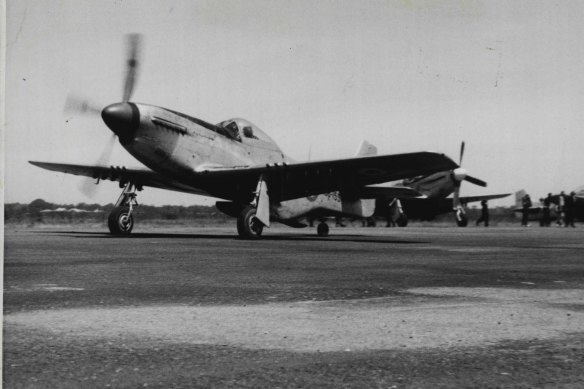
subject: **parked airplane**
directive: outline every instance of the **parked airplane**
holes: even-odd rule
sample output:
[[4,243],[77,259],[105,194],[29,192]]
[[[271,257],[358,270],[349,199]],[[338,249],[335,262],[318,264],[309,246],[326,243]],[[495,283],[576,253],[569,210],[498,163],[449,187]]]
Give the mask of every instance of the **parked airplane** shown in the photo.
[[[584,186],[583,186],[565,194],[569,196],[572,192],[575,194],[574,209],[574,219],[578,221],[584,221]],[[532,206],[528,208],[528,221],[537,222],[542,226],[546,223],[544,215],[544,197],[538,202],[533,202]],[[550,196],[549,217],[548,222],[557,220],[561,212],[559,209],[560,201],[560,194],[556,194]],[[515,192],[515,207],[512,212],[519,213],[523,213],[522,200],[526,193],[525,189]]]
[[[457,225],[463,227],[468,224],[464,206],[469,203],[508,197],[511,193],[475,196],[460,196],[460,189],[462,181],[467,181],[479,186],[486,187],[486,182],[474,177],[470,176],[463,167],[456,168],[406,179],[389,184],[395,188],[408,188],[418,193],[418,197],[410,193],[405,197],[398,196],[393,198],[381,194],[377,201],[376,210],[376,215],[392,218],[398,226],[406,226],[409,219],[432,220],[438,215],[450,212],[454,212]],[[459,165],[461,165],[464,153],[465,143],[461,142]]]
[[[535,199],[531,199],[532,205],[528,209],[527,222],[536,222],[540,224],[540,225],[544,225],[544,207],[542,201],[536,202]],[[512,212],[519,214],[522,214],[523,210],[523,204],[522,204],[524,196],[528,193],[524,190],[520,190],[515,193],[515,207]],[[558,216],[557,207],[555,204],[550,204],[549,209],[549,222],[556,220]]]
[[[104,162],[109,156],[113,143],[108,144],[96,165],[80,165],[30,161],[34,165],[50,170],[91,177],[99,182],[106,179],[119,182],[122,192],[108,219],[110,233],[117,235],[131,234],[134,224],[133,212],[136,205],[137,192],[147,186],[214,197],[224,200],[215,203],[220,211],[237,218],[237,229],[240,236],[251,239],[260,237],[264,227],[269,227],[272,220],[294,227],[303,227],[302,218],[329,215],[344,215],[352,217],[369,217],[374,213],[375,199],[370,185],[458,168],[457,164],[442,154],[426,152],[376,156],[367,155],[367,149],[354,158],[323,161],[295,162],[284,154],[275,142],[255,125],[245,119],[233,118],[214,124],[165,108],[130,101],[136,80],[139,62],[140,40],[139,35],[130,35],[128,41],[128,61],[122,102],[109,105],[102,110],[82,101],[67,105],[83,112],[101,112],[102,119],[127,151],[146,166],[140,169],[109,166]],[[387,188],[382,193],[394,197],[409,192],[401,188]],[[318,235],[327,236],[329,228],[324,221],[317,226]]]

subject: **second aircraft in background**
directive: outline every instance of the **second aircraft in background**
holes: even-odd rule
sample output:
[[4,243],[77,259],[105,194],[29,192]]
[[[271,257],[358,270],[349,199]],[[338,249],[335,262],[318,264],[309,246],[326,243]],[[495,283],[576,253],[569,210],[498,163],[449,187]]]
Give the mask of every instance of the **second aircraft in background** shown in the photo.
[[[510,193],[473,196],[460,196],[460,189],[463,180],[479,186],[486,187],[486,182],[469,175],[465,169],[459,166],[455,168],[424,175],[420,175],[368,189],[372,192],[377,191],[376,215],[386,217],[399,226],[406,226],[409,219],[432,220],[438,215],[453,212],[457,225],[461,227],[467,226],[468,222],[464,207],[469,203],[503,198],[509,196]],[[461,142],[459,165],[462,165],[462,160],[464,155],[465,143]],[[396,193],[402,189],[403,194]],[[368,145],[374,150],[374,146]]]

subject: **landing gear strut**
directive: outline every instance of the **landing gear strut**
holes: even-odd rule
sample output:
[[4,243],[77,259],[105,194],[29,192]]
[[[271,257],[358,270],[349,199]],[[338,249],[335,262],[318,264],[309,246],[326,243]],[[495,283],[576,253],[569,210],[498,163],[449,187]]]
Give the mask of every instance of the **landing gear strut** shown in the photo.
[[455,210],[456,222],[459,227],[466,227],[468,224],[468,220],[464,211],[462,208],[458,208]]
[[136,198],[136,186],[131,183],[126,183],[123,190],[108,218],[108,226],[112,235],[130,235],[134,225],[133,215],[132,215],[134,207],[138,205]]
[[252,204],[246,206],[240,213],[237,219],[237,228],[239,236],[244,239],[260,239],[264,226],[269,227],[270,225],[270,219],[269,198],[267,184],[263,175],[259,179]]

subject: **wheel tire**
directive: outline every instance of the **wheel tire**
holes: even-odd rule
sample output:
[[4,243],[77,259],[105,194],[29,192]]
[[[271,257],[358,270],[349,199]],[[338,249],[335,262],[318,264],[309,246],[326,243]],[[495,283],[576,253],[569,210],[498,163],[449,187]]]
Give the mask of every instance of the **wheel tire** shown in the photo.
[[317,232],[318,236],[323,237],[327,237],[329,234],[329,227],[326,223],[322,222],[318,224],[317,228]]
[[244,239],[259,239],[263,231],[263,225],[256,217],[256,208],[252,206],[246,206],[240,214],[237,220],[237,228],[239,236]]
[[108,220],[108,226],[111,234],[116,235],[129,235],[133,228],[134,224],[133,217],[130,213],[129,207],[120,206],[113,209],[109,215]]
[[468,220],[466,216],[464,215],[460,215],[460,218],[457,218],[456,220],[458,227],[466,227],[468,224]]
[[400,214],[396,221],[396,224],[400,227],[406,227],[408,223],[408,219],[406,215],[407,214],[401,213],[403,214]]

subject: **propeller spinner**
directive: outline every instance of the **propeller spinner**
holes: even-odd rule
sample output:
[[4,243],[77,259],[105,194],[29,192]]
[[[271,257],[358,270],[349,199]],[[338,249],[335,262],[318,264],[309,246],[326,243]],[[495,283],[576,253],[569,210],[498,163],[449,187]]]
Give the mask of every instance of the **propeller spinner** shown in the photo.
[[112,104],[104,108],[101,113],[102,118],[105,123],[119,138],[121,143],[124,144],[130,141],[134,138],[134,134],[139,125],[140,117],[139,111],[135,104],[127,102],[119,103]]

